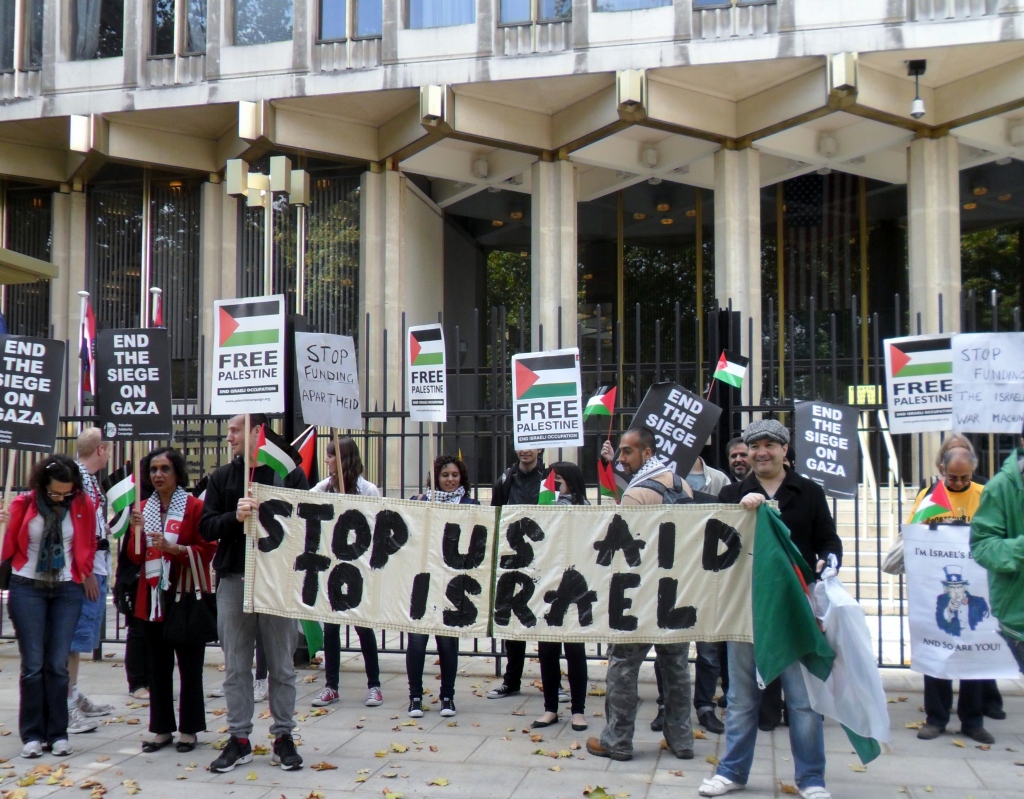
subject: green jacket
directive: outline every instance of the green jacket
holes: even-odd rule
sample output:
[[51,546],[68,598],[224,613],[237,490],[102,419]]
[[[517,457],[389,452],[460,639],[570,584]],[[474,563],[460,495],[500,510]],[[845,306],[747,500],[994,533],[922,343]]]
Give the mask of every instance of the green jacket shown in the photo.
[[971,552],[974,559],[988,570],[991,608],[1004,630],[1017,638],[1024,638],[1024,541],[1024,484],[1018,460],[1024,455],[1024,449],[1018,447],[1005,461],[999,473],[985,486],[978,509],[971,522]]

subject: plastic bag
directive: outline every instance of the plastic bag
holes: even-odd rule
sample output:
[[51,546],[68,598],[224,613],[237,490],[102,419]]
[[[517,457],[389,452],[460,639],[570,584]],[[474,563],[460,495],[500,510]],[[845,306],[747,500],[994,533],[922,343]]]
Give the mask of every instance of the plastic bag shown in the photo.
[[904,542],[901,530],[897,535],[892,546],[883,561],[882,567],[882,571],[888,574],[895,575],[905,574],[904,555]]

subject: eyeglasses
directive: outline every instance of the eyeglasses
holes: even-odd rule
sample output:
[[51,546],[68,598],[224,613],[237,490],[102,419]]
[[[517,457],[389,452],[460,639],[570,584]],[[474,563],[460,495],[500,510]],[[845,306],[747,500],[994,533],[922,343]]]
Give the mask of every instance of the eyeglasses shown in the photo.
[[61,501],[66,498],[72,497],[76,494],[76,490],[72,489],[71,491],[65,492],[57,492],[47,491],[46,493],[48,497],[52,500],[57,501]]

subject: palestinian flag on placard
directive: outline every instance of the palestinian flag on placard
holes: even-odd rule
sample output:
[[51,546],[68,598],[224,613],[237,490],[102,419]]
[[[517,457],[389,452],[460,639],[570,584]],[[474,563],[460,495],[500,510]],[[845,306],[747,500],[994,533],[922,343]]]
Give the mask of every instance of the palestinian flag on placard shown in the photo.
[[120,538],[129,528],[130,515],[136,494],[132,464],[128,461],[118,469],[107,476],[101,483],[101,487],[106,497],[108,505],[114,515],[107,522],[113,538]]
[[577,397],[579,392],[578,383],[578,356],[572,353],[561,353],[556,355],[516,356],[513,376],[516,400],[526,400],[561,397]]
[[730,385],[738,389],[742,387],[749,363],[749,359],[743,356],[723,350],[712,378]]
[[[754,655],[758,673],[766,685],[798,659],[806,669],[805,679],[828,680],[836,655],[820,628],[809,601],[808,585],[815,580],[815,575],[791,540],[789,531],[777,511],[763,504],[758,510],[754,544],[752,595]],[[878,740],[859,735],[844,724],[844,719],[837,718],[862,762],[866,763],[876,758],[881,752]]]
[[257,302],[234,304],[225,304],[218,306],[219,336],[219,347],[252,346],[280,343],[283,334],[279,327],[280,319],[280,303],[276,299]]
[[301,464],[302,458],[298,451],[282,437],[265,424],[260,427],[261,432],[258,440],[257,463],[270,466],[278,475],[284,478]]
[[200,479],[194,486],[191,491],[191,494],[198,499],[204,501],[209,480],[209,476],[207,475]]
[[317,440],[316,426],[310,425],[292,442],[291,446],[298,452],[301,459],[301,467],[306,476],[308,482],[312,480],[312,468],[315,462],[315,455]]
[[889,360],[892,377],[902,378],[947,375],[952,373],[951,338],[929,338],[918,340],[906,340],[896,344],[889,343]]
[[599,459],[598,464],[599,492],[601,496],[610,498],[617,502],[621,498],[621,493],[615,477],[614,470],[612,464]]
[[418,367],[444,365],[444,344],[442,331],[440,326],[426,328],[410,331],[409,338],[409,356],[411,366]]
[[617,386],[600,386],[588,400],[583,412],[583,419],[586,420],[592,415],[601,416],[611,416],[614,412],[617,390]]
[[953,513],[949,497],[942,481],[940,479],[930,493],[923,497],[917,510],[910,522],[915,524],[926,522],[931,519]]
[[551,505],[555,504],[558,493],[554,470],[552,468],[541,485],[537,503],[539,505]]

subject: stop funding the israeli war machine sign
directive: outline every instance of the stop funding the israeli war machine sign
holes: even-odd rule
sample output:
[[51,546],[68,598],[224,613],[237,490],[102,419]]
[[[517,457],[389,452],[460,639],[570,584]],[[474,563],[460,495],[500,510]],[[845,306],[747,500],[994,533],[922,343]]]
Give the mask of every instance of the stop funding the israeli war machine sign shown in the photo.
[[170,360],[168,330],[160,328],[104,330],[98,333],[96,352],[98,419],[105,438],[127,440],[170,438],[172,430]]
[[557,350],[512,356],[513,407],[513,434],[515,449],[523,449],[583,445],[583,428],[579,352],[576,347]]
[[930,335],[888,339],[884,341],[886,369],[886,390],[890,431],[895,434],[951,430],[953,391],[951,337]]
[[407,391],[410,420],[417,422],[447,422],[445,345],[442,327],[438,324],[410,326],[407,356]]
[[65,364],[65,343],[61,341],[10,335],[0,335],[0,400],[0,448],[45,453],[53,452],[57,432]]
[[280,413],[284,411],[285,378],[284,365],[284,295],[273,295],[264,297],[218,301],[214,303],[214,362],[212,386],[211,413],[229,416],[245,413]]

